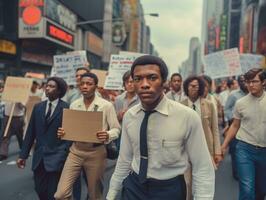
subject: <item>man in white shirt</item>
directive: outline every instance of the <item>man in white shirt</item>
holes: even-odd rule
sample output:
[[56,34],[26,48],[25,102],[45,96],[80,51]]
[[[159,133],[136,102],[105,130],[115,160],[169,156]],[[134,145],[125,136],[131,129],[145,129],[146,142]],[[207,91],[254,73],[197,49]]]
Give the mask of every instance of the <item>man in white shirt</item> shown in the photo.
[[171,75],[170,83],[171,89],[170,91],[166,93],[166,97],[167,97],[172,100],[179,102],[180,102],[186,99],[187,98],[184,94],[182,90],[182,78],[181,74],[177,73],[175,73]]
[[248,89],[249,94],[237,100],[234,110],[233,121],[227,133],[222,146],[223,154],[224,154],[231,140],[236,136],[237,141],[235,149],[235,156],[236,168],[239,180],[239,200],[263,200],[266,195],[266,122],[266,94],[263,88],[266,78],[263,74],[263,69],[251,69],[244,75]]
[[[98,83],[98,79],[96,75],[92,73],[86,73],[81,76],[80,89],[83,97],[76,100],[70,105],[70,109],[84,111],[103,111],[103,129],[96,133],[98,140],[102,143],[78,142],[73,142],[62,173],[55,196],[55,199],[62,200],[71,199],[73,185],[75,181],[79,176],[81,169],[83,168],[85,172],[88,183],[88,192],[90,200],[98,200],[102,199],[102,186],[101,181],[103,178],[106,162],[106,150],[104,144],[109,142],[118,138],[120,131],[120,126],[116,116],[116,114],[113,104],[95,94]],[[66,134],[61,127],[58,132],[59,137]]]
[[193,164],[193,173],[194,195],[196,199],[212,200],[214,193],[214,170],[199,117],[194,111],[176,102],[170,100],[163,95],[163,85],[167,78],[168,70],[166,65],[163,60],[155,56],[145,55],[136,59],[132,65],[131,72],[134,82],[135,88],[141,103],[128,110],[124,117],[122,127],[122,135],[120,152],[115,171],[111,179],[109,190],[107,197],[108,200],[115,200],[118,194],[122,191],[122,200],[147,200],[163,199],[172,200],[186,200],[186,188],[183,175],[188,166],[188,158]]

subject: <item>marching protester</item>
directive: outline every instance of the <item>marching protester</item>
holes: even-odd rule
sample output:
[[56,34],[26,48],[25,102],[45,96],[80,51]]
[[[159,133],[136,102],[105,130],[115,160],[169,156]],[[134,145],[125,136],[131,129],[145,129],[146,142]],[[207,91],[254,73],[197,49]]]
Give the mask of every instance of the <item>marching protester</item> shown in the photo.
[[249,94],[241,98],[236,102],[233,117],[233,121],[227,133],[224,141],[222,145],[222,150],[224,154],[230,142],[236,135],[237,142],[235,149],[235,156],[236,166],[239,182],[239,200],[264,200],[266,193],[266,139],[265,135],[266,125],[266,96],[263,88],[266,79],[262,69],[255,68],[248,71],[244,76],[248,88]]
[[151,200],[160,199],[175,200],[173,199],[186,200],[186,185],[184,179],[184,173],[188,166],[188,159],[192,163],[194,194],[195,199],[213,199],[214,191],[214,169],[208,149],[199,116],[192,110],[184,106],[165,97],[163,91],[163,85],[167,78],[168,73],[168,69],[163,60],[154,56],[146,55],[138,58],[133,62],[131,70],[131,75],[133,79],[136,92],[140,99],[140,103],[134,106],[127,111],[124,116],[122,126],[122,134],[120,151],[114,174],[112,175],[107,200],[115,200],[121,191],[123,200],[136,199],[149,199]]
[[59,180],[64,163],[66,159],[71,142],[63,141],[57,137],[57,130],[62,124],[63,109],[68,108],[68,104],[60,99],[65,95],[67,88],[67,84],[63,79],[56,77],[50,77],[47,81],[45,92],[48,100],[42,102],[35,105],[32,113],[23,144],[22,149],[17,160],[17,166],[22,169],[25,168],[26,160],[28,157],[32,146],[35,140],[36,140],[32,163],[32,168],[34,175],[35,190],[37,193],[40,200],[52,200]]
[[[202,78],[198,76],[191,76],[185,80],[183,85],[184,91],[188,98],[181,103],[191,108],[200,116],[203,129],[209,152],[217,168],[222,159],[221,149],[220,136],[218,126],[218,118],[217,111],[214,104],[208,100],[202,97],[204,94],[205,88],[205,84]],[[191,192],[192,194],[192,185],[191,169],[189,169],[185,175],[187,185],[188,193],[188,200],[192,199]],[[194,168],[193,163],[191,163],[191,167]]]
[[223,91],[221,92],[219,96],[222,106],[224,107],[228,97],[230,93],[234,90],[238,89],[238,84],[236,80],[234,79],[228,79],[226,82],[226,86],[227,88]]
[[[139,103],[139,99],[137,95],[136,94],[134,86],[132,76],[131,78],[131,73],[132,72],[128,71],[123,75],[123,85],[125,89],[125,90],[122,94],[117,96],[115,99],[114,104],[117,115],[118,120],[121,126],[123,117],[126,111],[133,106]],[[116,143],[119,150],[120,147],[120,136]]]
[[[103,111],[103,130],[99,130],[97,133],[97,137],[102,143],[77,142],[73,142],[62,173],[55,196],[55,199],[71,199],[73,185],[75,181],[79,176],[82,168],[84,168],[88,183],[88,192],[90,200],[99,200],[103,198],[101,181],[105,169],[106,161],[106,150],[104,144],[118,138],[120,131],[120,126],[116,116],[116,113],[114,107],[111,103],[96,95],[95,92],[97,88],[98,80],[97,76],[92,73],[86,73],[81,75],[80,84],[80,89],[83,97],[76,100],[70,105],[70,109],[85,111]],[[62,127],[58,131],[58,137],[61,137],[66,134]]]
[[222,128],[225,124],[224,117],[224,112],[223,107],[218,97],[212,94],[212,81],[211,77],[210,77],[206,75],[202,75],[202,79],[204,80],[205,86],[203,97],[210,101],[211,102],[215,105],[215,109],[218,116],[218,126]]
[[172,100],[179,102],[180,102],[186,99],[187,98],[184,94],[182,90],[182,78],[181,74],[177,73],[175,73],[171,75],[170,83],[171,89],[170,91],[166,93],[166,97],[167,97]]
[[86,74],[84,73],[89,73],[90,71],[91,70],[87,67],[81,67],[77,69],[76,70],[75,76],[76,78],[76,86],[73,88],[68,90],[66,94],[63,99],[68,103],[70,104],[73,103],[73,102],[81,97],[82,97],[82,95],[79,88],[80,84],[80,79],[81,75]]
[[[13,103],[9,102],[4,102],[4,115],[2,133],[2,138],[0,144],[0,161],[4,160],[8,158],[8,155],[10,140],[13,135],[17,135],[16,136],[20,150],[21,149],[23,140],[23,136],[25,120],[25,106],[21,103],[15,103],[14,111],[12,116],[10,116],[11,114],[12,107]],[[6,136],[4,136],[4,132],[7,126],[9,117],[12,117],[10,125]]]
[[[248,90],[246,86],[245,81],[244,75],[240,75],[237,79],[239,87],[239,89],[234,91],[229,95],[227,100],[225,106],[224,110],[226,118],[229,121],[227,122],[228,126],[227,127],[229,128],[233,121],[233,112],[235,105],[236,101],[241,98],[248,94]],[[232,170],[232,174],[235,180],[238,180],[238,176],[236,171],[235,158],[235,149],[236,141],[238,141],[234,137],[229,144],[229,152],[231,156],[231,162]],[[225,134],[226,136],[226,132],[225,130]]]

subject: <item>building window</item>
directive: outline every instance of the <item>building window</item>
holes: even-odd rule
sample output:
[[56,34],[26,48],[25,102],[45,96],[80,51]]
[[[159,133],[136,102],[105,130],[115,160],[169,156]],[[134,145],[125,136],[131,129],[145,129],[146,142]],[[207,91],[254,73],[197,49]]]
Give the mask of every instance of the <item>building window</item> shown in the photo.
[[3,3],[4,5],[3,1],[0,1],[0,32],[4,30],[4,9],[3,6],[4,8]]

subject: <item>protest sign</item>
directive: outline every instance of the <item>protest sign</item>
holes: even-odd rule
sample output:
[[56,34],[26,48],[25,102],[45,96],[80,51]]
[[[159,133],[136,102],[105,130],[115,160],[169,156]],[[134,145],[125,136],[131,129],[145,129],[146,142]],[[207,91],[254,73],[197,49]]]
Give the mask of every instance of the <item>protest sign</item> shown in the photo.
[[108,71],[108,75],[105,82],[104,89],[117,90],[122,90],[123,88],[123,83],[122,78],[125,72],[126,72],[131,69],[132,64],[135,60],[135,59],[144,54],[134,53],[127,53],[129,54],[111,55],[109,67]]
[[102,87],[103,89],[106,78],[107,74],[107,71],[103,70],[92,69],[91,72],[92,73],[96,74],[96,75],[98,78],[98,87]]
[[17,102],[23,103],[25,105],[27,101],[30,94],[30,90],[32,85],[32,79],[19,77],[7,77],[2,96],[2,100],[5,101],[16,103]]
[[30,96],[28,99],[28,100],[26,104],[26,115],[28,120],[30,119],[32,112],[33,108],[35,105],[36,104],[40,102],[41,102],[41,98],[37,96]]
[[242,74],[240,63],[240,59],[237,47],[232,49],[228,49],[223,51],[221,51],[206,55],[204,58],[205,62],[205,74],[208,75],[214,79],[219,78],[233,76]]
[[255,54],[240,54],[240,61],[242,72],[243,74],[250,70],[250,69],[255,68],[262,68],[264,61],[264,56]]
[[82,111],[76,110],[64,109],[63,114],[63,119],[62,126],[65,132],[65,135],[61,138],[65,140],[76,141],[85,142],[100,143],[100,142],[97,138],[96,133],[100,131],[102,131],[103,123],[103,112],[94,112]]
[[7,77],[2,96],[2,100],[4,101],[11,102],[13,103],[11,109],[11,110],[6,127],[5,126],[4,137],[6,137],[10,126],[11,121],[14,111],[15,107],[15,103],[21,103],[25,105],[28,99],[30,92],[30,91],[32,84],[32,79],[27,78],[15,77]]
[[51,76],[56,76],[62,78],[66,81],[68,85],[76,85],[76,80],[75,75],[76,69],[81,68],[79,67],[84,67],[88,65],[87,59],[85,59],[85,55],[77,54],[70,54],[66,55],[58,55],[54,56],[54,65],[51,72]]

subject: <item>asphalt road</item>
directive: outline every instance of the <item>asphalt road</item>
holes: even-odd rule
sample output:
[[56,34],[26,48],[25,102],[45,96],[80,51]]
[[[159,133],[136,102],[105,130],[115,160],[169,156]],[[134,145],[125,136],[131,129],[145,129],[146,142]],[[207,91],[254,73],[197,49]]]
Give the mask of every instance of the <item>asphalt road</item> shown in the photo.
[[[18,149],[16,141],[16,138],[13,137],[10,146],[10,154],[8,159],[0,163],[0,200],[37,200],[38,198],[34,192],[33,175],[30,169],[31,165],[31,157],[27,160],[27,164],[25,170],[21,170],[17,168],[14,161],[16,160],[18,153]],[[231,172],[231,168],[230,163],[231,161],[228,155],[216,172],[216,182],[215,200],[237,200],[238,192],[238,185],[236,181],[232,177]],[[114,162],[109,160],[104,180],[105,194],[108,188],[108,183],[114,168]],[[82,195],[82,200],[84,200],[86,196],[86,190],[85,185],[83,182]]]

